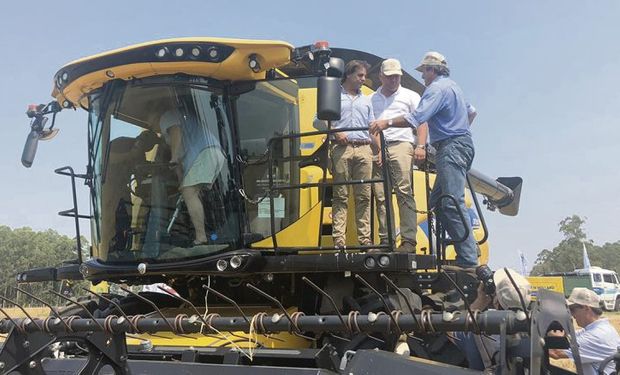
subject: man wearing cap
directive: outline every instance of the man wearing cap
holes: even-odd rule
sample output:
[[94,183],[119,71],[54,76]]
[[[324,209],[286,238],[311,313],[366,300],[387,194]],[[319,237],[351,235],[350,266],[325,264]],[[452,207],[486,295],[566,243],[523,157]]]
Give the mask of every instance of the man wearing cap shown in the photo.
[[[491,309],[521,311],[529,309],[529,305],[531,301],[531,285],[527,279],[515,271],[509,268],[502,268],[493,273],[493,282],[495,286],[495,292],[492,296],[486,295],[483,283],[479,285],[476,299],[469,305],[472,311],[478,310],[483,311]],[[453,341],[465,355],[468,361],[469,368],[481,371],[496,364],[498,359],[500,341],[498,335],[491,336],[479,335],[469,332],[456,332],[452,335],[457,339]],[[520,334],[508,336],[507,349],[513,356],[529,357],[529,339]]]
[[[608,319],[602,317],[603,312],[600,305],[600,298],[595,292],[589,289],[579,287],[573,289],[567,301],[570,311],[578,326],[583,328],[576,332],[576,339],[579,349],[579,353],[583,367],[584,375],[593,375],[598,373],[600,362],[614,354],[620,346],[620,337],[615,329],[610,323]],[[554,349],[549,351],[549,356],[556,359],[567,358],[573,358],[571,350],[564,350]],[[608,374],[614,371],[614,363],[612,360],[605,369],[605,373]],[[548,335],[557,336],[561,336],[565,334],[561,331],[552,331]]]
[[[415,253],[417,224],[415,200],[413,194],[412,166],[413,162],[415,140],[412,129],[408,128],[388,128],[383,132],[386,144],[386,159],[382,164],[388,166],[399,209],[401,244],[397,251]],[[400,61],[390,58],[382,62],[379,76],[381,85],[371,98],[375,119],[389,119],[407,114],[415,110],[420,100],[419,94],[401,86],[402,71]],[[378,231],[381,244],[387,244],[386,201],[383,183],[375,183],[373,187],[375,194],[379,226]],[[373,179],[379,179],[383,178],[381,165],[374,163]],[[423,147],[416,147],[415,152],[423,154],[425,151]]]
[[[374,120],[374,116],[369,96],[362,95],[361,88],[365,81],[369,65],[366,61],[352,60],[345,67],[345,74],[342,81],[341,102],[341,119],[332,123],[332,129],[361,128],[360,130],[344,130],[333,134],[331,150],[332,171],[333,181],[339,183],[354,180],[370,180],[372,176],[373,153],[379,152],[376,141],[377,136],[371,137],[367,129],[368,123]],[[371,193],[371,186],[366,183],[351,185],[354,194],[356,223],[358,241],[360,245],[371,245],[370,209]],[[346,234],[348,199],[348,190],[350,185],[333,185],[332,212],[332,234],[335,247],[344,247],[346,243]],[[370,147],[374,143],[374,152]]]
[[[427,134],[430,134],[430,143],[436,150],[435,163],[437,175],[430,199],[430,206],[436,208],[437,216],[452,239],[459,239],[468,234],[464,241],[455,243],[456,253],[456,265],[463,268],[471,268],[478,265],[478,251],[470,223],[466,220],[464,226],[456,207],[451,199],[438,199],[443,195],[451,195],[456,199],[461,212],[466,213],[464,193],[467,172],[470,168],[474,157],[474,148],[470,130],[470,125],[476,114],[475,109],[466,102],[462,90],[449,77],[450,72],[444,56],[436,52],[429,52],[424,57],[420,65],[416,69],[422,73],[426,88],[416,110],[406,115],[388,119],[377,120],[371,123],[370,130],[373,135],[390,127],[413,127],[417,132],[417,148],[425,147]],[[422,154],[414,154],[416,160],[423,159]]]

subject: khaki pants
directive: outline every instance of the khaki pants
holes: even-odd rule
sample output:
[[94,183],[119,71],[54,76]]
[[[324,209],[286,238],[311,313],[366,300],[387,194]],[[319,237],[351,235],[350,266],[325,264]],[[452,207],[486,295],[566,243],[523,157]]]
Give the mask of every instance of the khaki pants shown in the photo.
[[[348,190],[351,186],[354,195],[357,235],[359,244],[371,244],[370,208],[371,194],[371,184],[356,184],[354,185],[333,185],[332,210],[333,236],[335,244],[344,243],[346,238],[348,198]],[[372,175],[372,153],[370,145],[364,145],[358,146],[334,144],[331,149],[333,182],[342,182],[354,180],[370,180]]]
[[[408,142],[403,141],[401,142],[394,142],[387,146],[386,159],[383,163],[384,169],[389,166],[389,170],[392,186],[396,194],[399,211],[401,239],[416,244],[417,223],[416,206],[413,194],[412,179],[413,145]],[[379,237],[382,242],[387,242],[386,200],[383,183],[375,183],[373,187],[375,194],[379,226]],[[377,167],[375,163],[373,170],[373,179],[378,179],[383,177],[382,172],[382,168]],[[394,225],[394,219],[392,219],[392,225]],[[391,233],[395,233],[393,227]]]

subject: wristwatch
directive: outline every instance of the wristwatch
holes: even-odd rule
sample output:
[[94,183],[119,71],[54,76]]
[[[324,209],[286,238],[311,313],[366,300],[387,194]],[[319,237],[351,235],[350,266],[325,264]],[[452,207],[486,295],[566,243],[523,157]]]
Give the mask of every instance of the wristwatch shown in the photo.
[[390,127],[393,125],[393,119],[389,119],[387,123],[389,128]]

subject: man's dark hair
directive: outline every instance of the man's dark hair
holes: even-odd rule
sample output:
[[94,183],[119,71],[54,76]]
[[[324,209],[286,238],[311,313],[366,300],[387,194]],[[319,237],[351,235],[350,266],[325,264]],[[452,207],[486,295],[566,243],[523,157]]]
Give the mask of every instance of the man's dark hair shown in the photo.
[[450,69],[446,66],[428,65],[424,68],[428,69],[432,69],[437,75],[444,76],[448,77],[450,74]]
[[601,308],[590,307],[590,308],[595,315],[600,316],[603,314],[603,309]]
[[370,64],[365,61],[361,60],[352,60],[347,63],[345,67],[345,71],[342,79],[341,82],[344,83],[348,76],[354,74],[360,68],[362,68],[366,70],[367,73],[370,68]]

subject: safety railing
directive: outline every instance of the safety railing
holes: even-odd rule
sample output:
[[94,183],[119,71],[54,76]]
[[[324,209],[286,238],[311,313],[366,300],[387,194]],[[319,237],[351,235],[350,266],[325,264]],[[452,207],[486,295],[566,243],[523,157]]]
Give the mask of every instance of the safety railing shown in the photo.
[[[309,132],[287,134],[271,137],[268,142],[267,148],[268,178],[268,185],[265,198],[269,200],[270,215],[270,237],[273,243],[274,250],[282,252],[295,252],[307,250],[344,250],[335,246],[322,246],[322,233],[326,196],[326,188],[332,186],[382,183],[386,196],[391,196],[391,180],[389,176],[389,166],[382,168],[382,177],[378,179],[360,180],[352,180],[341,182],[327,181],[327,168],[322,165],[322,178],[320,182],[293,184],[277,184],[274,179],[273,172],[274,163],[278,160],[274,156],[273,148],[279,141],[299,139],[299,138],[320,135],[326,135],[325,144],[319,147],[325,147],[328,154],[331,142],[330,135],[339,132],[367,130],[363,128],[346,128],[332,129],[330,124],[326,130],[320,130]],[[305,189],[318,187],[319,191],[320,216],[317,246],[293,247],[283,247],[278,244],[275,216],[275,193],[284,190]],[[346,246],[347,250],[385,249],[387,251],[393,250],[394,242],[394,236],[391,230],[388,230],[388,244]],[[393,218],[393,209],[391,200],[386,200],[386,223],[388,228],[392,228]],[[385,161],[385,139],[381,134],[381,157]],[[374,222],[373,212],[371,212],[371,222]]]
[[71,179],[73,207],[69,209],[58,212],[59,216],[69,217],[73,217],[75,222],[76,239],[78,263],[82,264],[82,255],[81,236],[79,219],[91,219],[93,216],[80,214],[78,208],[75,179],[80,178],[88,181],[90,177],[86,174],[76,174],[71,166],[66,166],[61,168],[55,169],[55,173],[60,175],[69,176]]

